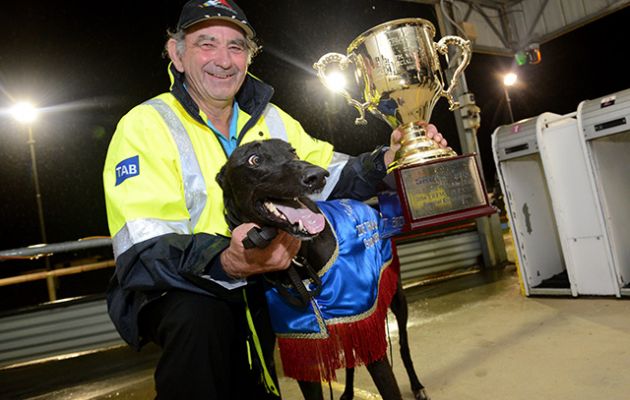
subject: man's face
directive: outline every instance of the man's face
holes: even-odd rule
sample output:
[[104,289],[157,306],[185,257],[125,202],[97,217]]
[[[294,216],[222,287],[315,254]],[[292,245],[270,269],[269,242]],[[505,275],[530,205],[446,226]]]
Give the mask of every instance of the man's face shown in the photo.
[[247,74],[248,58],[248,50],[243,32],[237,27],[229,22],[217,21],[209,21],[196,25],[187,32],[185,37],[186,49],[174,62],[176,69],[186,74],[187,88],[194,99],[206,103],[231,102],[241,86]]

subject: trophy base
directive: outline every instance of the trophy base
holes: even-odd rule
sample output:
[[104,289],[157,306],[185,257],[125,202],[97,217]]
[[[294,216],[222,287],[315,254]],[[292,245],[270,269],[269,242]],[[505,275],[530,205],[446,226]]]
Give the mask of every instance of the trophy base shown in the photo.
[[388,189],[380,192],[378,196],[380,210],[385,224],[385,237],[416,230],[426,230],[434,227],[490,215],[496,212],[496,208],[490,205],[474,154],[464,155],[438,159],[420,164],[400,166],[394,170],[392,176],[396,182],[390,182]]
[[426,132],[425,125],[417,122],[412,122],[400,126],[399,129],[403,132],[403,136],[401,140],[401,147],[396,154],[394,162],[388,166],[388,172],[391,172],[398,168],[424,163],[438,159],[445,158],[450,158],[458,155],[452,149],[448,148],[442,148],[432,139],[426,136]]
[[430,150],[407,155],[406,157],[398,160],[394,160],[388,167],[388,174],[399,168],[406,167],[414,165],[423,164],[432,161],[440,159],[449,158],[457,156],[455,152],[451,150],[439,149],[434,149]]

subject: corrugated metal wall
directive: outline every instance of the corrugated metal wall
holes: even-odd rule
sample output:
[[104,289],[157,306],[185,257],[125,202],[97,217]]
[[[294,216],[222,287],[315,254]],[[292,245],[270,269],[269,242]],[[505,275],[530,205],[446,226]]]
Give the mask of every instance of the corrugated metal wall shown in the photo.
[[478,231],[472,231],[442,237],[408,242],[401,242],[396,246],[401,265],[401,276],[403,284],[409,283],[438,275],[443,275],[456,270],[481,265],[480,259],[482,252]]
[[108,316],[104,298],[90,301],[80,302],[68,302],[67,306],[61,305],[9,316],[0,319],[0,368],[8,365],[62,355],[99,349],[124,344],[120,338]]

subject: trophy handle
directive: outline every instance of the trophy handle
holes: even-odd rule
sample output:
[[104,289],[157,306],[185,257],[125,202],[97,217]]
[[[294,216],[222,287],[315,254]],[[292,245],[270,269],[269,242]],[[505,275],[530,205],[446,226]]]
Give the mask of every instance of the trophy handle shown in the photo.
[[436,51],[443,55],[448,56],[448,46],[453,45],[460,48],[462,55],[461,60],[453,75],[449,86],[447,90],[442,90],[440,94],[441,96],[446,97],[449,103],[449,110],[452,111],[459,107],[459,103],[454,100],[452,93],[459,81],[460,76],[467,65],[469,64],[472,52],[469,41],[457,36],[443,36],[435,45]]
[[354,99],[345,88],[332,87],[329,80],[327,79],[326,70],[330,64],[337,64],[340,71],[344,70],[353,62],[351,58],[342,54],[332,52],[324,55],[315,63],[313,64],[313,68],[317,70],[317,74],[322,84],[332,91],[338,93],[344,97],[349,105],[353,106],[359,113],[359,117],[355,119],[355,125],[366,125],[367,121],[365,118],[365,110],[369,107],[370,103],[368,102],[362,103]]

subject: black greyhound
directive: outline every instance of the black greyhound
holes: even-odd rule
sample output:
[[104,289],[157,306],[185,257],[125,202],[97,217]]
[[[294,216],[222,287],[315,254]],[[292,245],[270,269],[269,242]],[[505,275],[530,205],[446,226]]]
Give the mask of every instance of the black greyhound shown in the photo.
[[[330,267],[328,263],[335,255],[338,250],[337,232],[333,231],[330,221],[322,216],[320,207],[307,197],[322,190],[328,173],[324,169],[298,159],[294,149],[284,141],[274,139],[246,144],[236,149],[216,178],[223,190],[227,221],[231,228],[246,222],[254,222],[265,230],[251,231],[245,244],[263,246],[266,241],[272,239],[275,229],[281,229],[301,239],[302,245],[298,257],[299,261],[286,272],[266,274],[267,279],[293,308],[307,306],[310,297],[315,296],[322,290],[318,272]],[[400,281],[396,276],[393,285],[390,307],[396,318],[399,329],[400,352],[416,400],[429,399],[415,372],[410,354],[406,325],[408,316],[407,303]],[[384,400],[402,398],[386,354],[380,354],[377,359],[370,360],[366,366]],[[305,399],[310,400],[323,399],[321,383],[296,377]],[[353,368],[346,368],[346,386],[341,400],[353,399]],[[311,281],[308,290],[301,285],[306,280]],[[381,312],[380,324],[384,326],[384,316]]]

